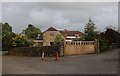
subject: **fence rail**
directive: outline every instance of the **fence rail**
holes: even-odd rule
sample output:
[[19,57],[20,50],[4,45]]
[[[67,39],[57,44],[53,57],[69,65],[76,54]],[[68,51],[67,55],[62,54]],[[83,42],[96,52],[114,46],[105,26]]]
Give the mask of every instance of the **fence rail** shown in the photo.
[[77,54],[84,54],[93,53],[97,53],[99,49],[99,44],[97,40],[93,41],[64,41],[64,55],[68,55]]
[[71,41],[73,42],[66,41],[65,45],[94,45],[95,42],[93,41]]

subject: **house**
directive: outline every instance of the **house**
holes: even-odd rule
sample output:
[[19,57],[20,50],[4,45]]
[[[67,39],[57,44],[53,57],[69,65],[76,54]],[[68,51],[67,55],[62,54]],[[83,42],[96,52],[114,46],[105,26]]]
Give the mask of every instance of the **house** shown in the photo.
[[38,35],[34,41],[34,45],[32,45],[37,47],[38,46],[43,46],[43,37],[42,33],[40,34],[38,34]]
[[115,43],[117,48],[120,48],[120,33],[119,32],[114,30],[110,28],[109,28],[104,32],[103,32],[100,34],[106,41],[109,45],[112,45],[112,43]]
[[61,31],[59,31],[61,34],[65,39],[65,41],[73,41],[74,39],[82,37],[84,34],[82,32],[78,31],[72,31],[65,29]]
[[68,55],[83,54],[98,53],[99,53],[99,43],[96,41],[73,41],[77,38],[79,38],[83,36],[84,34],[82,32],[78,31],[73,31],[65,29],[63,30],[58,30],[52,27],[49,28],[42,33],[43,34],[38,34],[38,35],[35,40],[34,43],[35,41],[35,45],[33,45],[38,47],[45,46],[52,46],[50,45],[54,44],[55,37],[60,34],[61,35],[64,37],[64,44],[60,49],[60,53],[58,53],[62,56],[64,55]]
[[54,28],[52,27],[49,28],[45,31],[43,33],[43,46],[49,46],[53,44],[54,44],[54,40],[56,36],[60,34],[60,32]]
[[84,35],[82,32],[78,31],[71,31],[66,29],[62,30],[58,30],[52,27],[49,28],[42,33],[43,34],[38,34],[38,35],[34,41],[35,42],[34,46],[52,46],[50,45],[54,44],[54,40],[56,36],[60,34],[64,37],[65,41],[72,41],[76,38],[79,38]]

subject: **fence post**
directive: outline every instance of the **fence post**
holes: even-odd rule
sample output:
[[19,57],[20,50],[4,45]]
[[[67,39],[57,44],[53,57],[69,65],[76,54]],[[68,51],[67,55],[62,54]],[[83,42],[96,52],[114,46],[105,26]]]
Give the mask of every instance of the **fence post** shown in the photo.
[[97,54],[100,53],[99,46],[99,42],[96,38],[94,42],[95,42],[94,46],[95,44],[95,50]]
[[42,60],[44,60],[44,50],[42,53]]
[[65,51],[66,47],[66,42],[64,37],[63,49],[63,54],[65,57],[65,53],[66,49]]

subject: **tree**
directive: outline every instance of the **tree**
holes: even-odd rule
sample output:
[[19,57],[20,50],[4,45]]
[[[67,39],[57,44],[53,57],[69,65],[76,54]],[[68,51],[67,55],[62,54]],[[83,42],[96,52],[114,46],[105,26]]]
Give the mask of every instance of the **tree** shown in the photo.
[[15,35],[12,31],[12,27],[7,23],[1,23],[2,25],[2,50],[4,51],[8,51],[12,46],[12,37],[16,36]]
[[97,38],[97,32],[95,30],[96,28],[94,23],[90,18],[89,20],[85,27],[85,32],[84,30],[85,34],[85,40],[95,40],[93,39]]
[[13,44],[12,42],[13,46],[20,47],[26,46],[30,46],[33,45],[34,41],[33,43],[33,40],[28,39],[25,35],[20,34],[16,34],[16,36],[12,38],[13,42]]
[[55,44],[54,45],[54,50],[56,51],[53,51],[53,54],[55,54],[55,52],[58,52],[59,56],[61,56],[61,47],[63,46],[63,42],[64,38],[61,34],[60,34],[56,35],[56,36],[54,40]]
[[0,23],[0,51],[2,51],[2,23]]
[[39,32],[40,34],[41,32],[41,30],[40,29],[35,27],[35,26],[31,24],[30,23],[26,29],[22,31],[22,34],[24,34],[29,38],[35,38]]
[[55,44],[57,43],[59,43],[63,42],[64,39],[62,35],[60,34],[58,35],[56,35],[55,40],[54,38]]

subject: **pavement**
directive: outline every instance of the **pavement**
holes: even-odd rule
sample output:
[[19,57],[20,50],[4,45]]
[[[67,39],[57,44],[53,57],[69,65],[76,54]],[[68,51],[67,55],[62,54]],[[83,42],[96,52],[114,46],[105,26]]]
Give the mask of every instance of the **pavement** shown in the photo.
[[59,60],[57,61],[56,62],[54,57],[45,57],[45,60],[43,61],[42,62],[41,57],[25,57],[9,56],[3,56],[2,59],[3,59],[2,62],[2,73],[5,74],[117,74],[118,72],[118,49],[114,49],[116,50],[111,50],[103,53],[97,54],[81,55],[74,55],[62,57],[59,57]]

